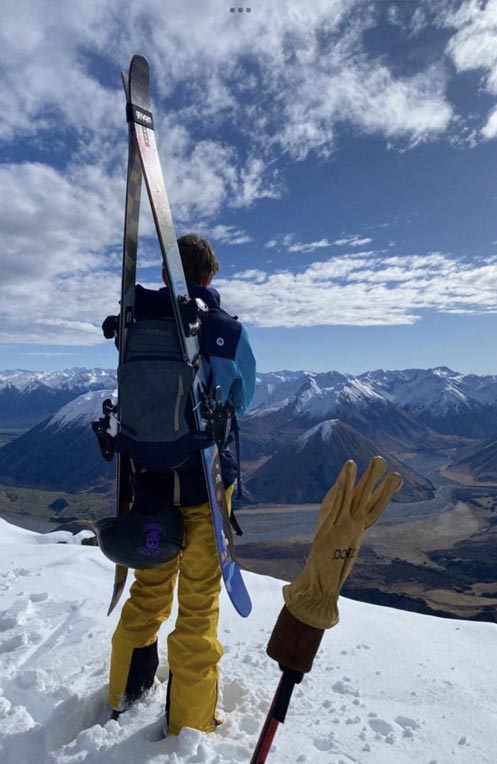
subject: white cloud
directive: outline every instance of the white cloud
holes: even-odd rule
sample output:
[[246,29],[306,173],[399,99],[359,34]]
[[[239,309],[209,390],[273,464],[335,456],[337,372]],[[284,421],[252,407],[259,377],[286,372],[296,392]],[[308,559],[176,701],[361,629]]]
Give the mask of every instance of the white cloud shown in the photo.
[[489,116],[486,123],[481,131],[483,138],[490,139],[497,138],[497,105]]
[[474,0],[466,0],[456,11],[452,11],[447,14],[445,21],[447,25],[457,30],[448,43],[448,49],[458,70],[465,71],[476,69],[482,69],[487,70],[486,84],[490,92],[497,93],[497,52],[496,48],[497,32],[497,0],[490,0],[483,4]]
[[251,237],[244,231],[234,226],[220,224],[209,227],[206,234],[209,237],[215,242],[217,241],[223,244],[227,244],[233,246],[246,244],[252,241]]
[[310,243],[295,242],[288,247],[288,252],[300,252],[307,253],[312,252],[319,249],[327,248],[333,245],[325,238],[317,241],[309,242]]
[[98,167],[87,168],[84,178],[77,172],[67,176],[43,164],[0,165],[0,229],[2,233],[0,296],[1,314],[0,341],[66,344],[93,344],[102,338],[96,326],[119,296],[119,277],[115,268],[119,268],[121,257],[120,249],[111,249],[122,237],[122,202],[124,198],[124,179],[105,176]]
[[229,310],[236,310],[244,321],[259,327],[296,327],[322,325],[401,325],[412,324],[421,319],[423,310],[431,310],[448,313],[474,314],[497,311],[497,263],[488,264],[485,260],[472,263],[452,258],[442,253],[401,257],[357,256],[339,257],[323,262],[316,262],[296,273],[286,269],[272,274],[257,270],[251,278],[250,272],[232,276],[230,280],[219,280],[218,285]]
[[294,253],[296,252],[309,253],[317,250],[331,247],[332,243],[326,238],[310,242],[301,242],[297,240],[296,234],[292,233],[280,234],[273,239],[266,242],[264,246],[269,249],[276,248],[280,250],[284,249],[288,252]]
[[410,23],[410,28],[413,35],[417,35],[418,34],[425,29],[428,23],[426,11],[421,7],[417,7],[412,16]]
[[98,53],[112,22],[107,4],[90,0],[79,7],[77,14],[69,3],[34,0],[21,3],[6,0],[2,5],[2,23],[0,27],[0,66],[2,70],[2,87],[9,96],[9,108],[3,110],[0,137],[5,140],[16,139],[22,134],[34,135],[45,128],[60,126],[61,122],[79,130],[111,130],[118,124],[120,116],[118,96],[122,96],[118,80],[112,89],[104,87],[93,75],[89,66],[89,51]]
[[236,275],[236,278],[246,281],[249,281],[253,283],[258,284],[262,283],[267,280],[267,275],[265,272],[258,269],[248,269],[248,270],[241,272]]
[[364,246],[373,242],[371,238],[362,237],[358,235],[352,235],[334,241],[333,244],[337,246],[348,246],[355,247]]
[[[21,5],[8,0],[2,6],[0,64],[4,71],[4,87],[10,94],[8,119],[3,121],[4,139],[39,131],[43,125],[57,126],[61,120],[79,131],[112,133],[122,120],[122,96],[118,79],[104,85],[95,75],[103,65],[126,66],[132,51],[145,50],[152,63],[154,82],[161,98],[167,98],[179,87],[184,97],[181,124],[192,122],[207,128],[227,119],[236,120],[247,136],[261,132],[296,158],[304,158],[312,149],[324,154],[333,150],[335,121],[348,120],[360,128],[394,137],[424,138],[444,130],[450,118],[450,108],[444,96],[444,73],[431,69],[411,78],[396,78],[379,60],[365,53],[361,34],[376,23],[374,11],[360,0],[317,0],[305,6],[297,0],[281,0],[276,7],[270,0],[260,0],[250,17],[234,17],[216,0],[178,3],[171,0],[143,0],[139,5],[129,4],[123,13],[115,0],[88,0],[76,13],[69,4],[47,0],[29,0]],[[261,173],[254,154],[250,171],[257,176]],[[101,59],[91,62],[96,53]]]
[[123,180],[104,176],[98,167],[87,168],[85,179],[63,174],[45,165],[34,163],[0,165],[0,228],[2,232],[2,276],[0,290],[10,290],[18,288],[30,279],[44,283],[56,274],[83,272],[95,266],[97,252],[117,239],[121,231],[124,190]]
[[[442,22],[448,27],[457,30],[448,43],[447,50],[459,72],[481,70],[485,73],[482,85],[490,93],[497,96],[497,0],[490,0],[484,3],[473,0],[468,0],[455,9],[449,5]],[[488,117],[486,123],[481,131],[482,138],[489,139],[497,137],[496,112],[495,107]]]

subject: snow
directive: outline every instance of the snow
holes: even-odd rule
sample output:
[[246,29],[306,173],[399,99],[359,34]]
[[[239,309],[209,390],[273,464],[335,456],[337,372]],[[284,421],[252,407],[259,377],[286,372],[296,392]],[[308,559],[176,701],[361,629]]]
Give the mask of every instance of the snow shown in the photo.
[[74,425],[85,425],[92,421],[97,419],[102,416],[102,404],[105,399],[111,398],[115,404],[117,397],[117,390],[101,390],[83,394],[78,397],[59,409],[53,417],[47,422],[46,427],[54,427],[59,428]]
[[[365,408],[376,398],[377,402],[383,398],[416,416],[427,411],[436,413],[440,416],[449,416],[455,412],[471,412],[477,404],[495,407],[497,403],[497,376],[465,375],[443,366],[433,369],[412,369],[392,371],[380,370],[366,372],[358,376],[336,372],[284,371],[261,373],[257,375],[256,393],[251,407],[258,415],[275,411],[295,401],[296,411],[312,416],[330,417],[334,415],[338,399],[342,402],[349,402],[360,408]],[[8,388],[13,388],[25,395],[44,388],[55,390],[101,390],[116,387],[116,371],[98,368],[90,369],[77,367],[54,372],[15,370],[0,371],[0,393]]]
[[8,370],[0,371],[0,391],[8,387],[12,387],[21,392],[27,393],[36,389],[40,386],[45,386],[55,390],[100,388],[109,387],[115,385],[116,377],[116,371],[98,368],[90,369],[81,367],[51,372],[20,370]]
[[266,405],[262,408],[257,408],[253,410],[249,410],[246,415],[248,417],[259,417],[282,410],[289,404],[290,400],[287,398],[274,403]]
[[[110,639],[119,614],[105,615],[112,586],[113,567],[96,548],[61,541],[77,541],[67,533],[40,535],[0,522],[0,761],[4,764],[231,764],[248,763],[280,675],[277,665],[264,654],[268,637],[282,604],[281,581],[248,573],[244,574],[254,603],[254,612],[247,620],[239,619],[223,593],[220,634],[224,647],[219,705],[225,723],[210,736],[188,728],[164,740],[160,733],[167,685],[160,681],[118,721],[109,721],[106,692]],[[341,622],[326,634],[312,671],[296,689],[284,726],[280,725],[267,764],[452,764],[495,764],[497,753],[495,722],[497,711],[497,625],[447,620],[340,599]],[[164,643],[170,624],[165,624],[160,636],[161,650],[160,680],[168,677]]]
[[367,380],[392,403],[415,415],[425,412],[435,412],[440,416],[449,416],[452,412],[469,411],[479,404],[485,405],[494,404],[497,399],[497,377],[480,377],[476,375],[463,375],[444,366],[429,370],[411,369],[400,371],[390,371],[378,370],[360,375],[360,379]]
[[352,404],[358,410],[366,410],[372,403],[385,402],[385,396],[374,390],[370,383],[358,378],[348,378],[340,375],[331,386],[321,386],[329,375],[323,375],[315,379],[309,379],[299,392],[295,400],[295,412],[316,419],[330,418],[335,416],[340,405]]
[[304,449],[309,441],[316,436],[319,436],[323,444],[329,443],[334,431],[335,427],[340,420],[334,419],[330,419],[316,425],[307,431],[301,436],[298,439],[295,447],[298,452]]

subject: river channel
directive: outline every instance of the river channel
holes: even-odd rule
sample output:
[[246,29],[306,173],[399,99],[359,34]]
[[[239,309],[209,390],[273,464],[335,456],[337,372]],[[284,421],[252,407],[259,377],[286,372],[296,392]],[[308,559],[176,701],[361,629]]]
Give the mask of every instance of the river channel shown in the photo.
[[[309,504],[300,506],[284,505],[259,506],[241,509],[237,513],[244,535],[237,541],[238,546],[258,541],[272,542],[296,539],[303,540],[312,537],[320,507],[320,505]],[[380,524],[394,524],[426,518],[439,514],[451,506],[450,495],[455,486],[453,482],[441,476],[439,471],[451,457],[453,450],[443,450],[415,456],[405,462],[414,470],[429,479],[435,487],[435,497],[428,500],[404,503],[392,502],[379,521]]]

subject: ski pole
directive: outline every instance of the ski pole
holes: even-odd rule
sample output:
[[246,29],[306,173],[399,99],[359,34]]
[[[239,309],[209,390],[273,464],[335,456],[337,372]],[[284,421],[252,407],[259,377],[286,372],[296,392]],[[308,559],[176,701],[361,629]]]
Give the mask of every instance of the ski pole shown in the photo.
[[338,600],[343,583],[350,573],[358,554],[366,530],[374,524],[388,505],[393,495],[402,485],[402,478],[395,472],[385,476],[386,462],[381,456],[374,456],[356,485],[357,466],[351,459],[345,463],[335,483],[323,499],[313,543],[304,568],[293,583],[283,586],[284,604],[272,632],[267,648],[267,654],[278,663],[283,673],[250,764],[264,764],[279,723],[284,721],[294,687],[311,669],[325,630],[334,627],[339,621]]
[[280,681],[264,724],[258,741],[251,759],[250,764],[264,764],[270,749],[279,723],[284,723],[291,698],[295,685],[301,682],[303,678],[303,673],[280,665],[283,672]]

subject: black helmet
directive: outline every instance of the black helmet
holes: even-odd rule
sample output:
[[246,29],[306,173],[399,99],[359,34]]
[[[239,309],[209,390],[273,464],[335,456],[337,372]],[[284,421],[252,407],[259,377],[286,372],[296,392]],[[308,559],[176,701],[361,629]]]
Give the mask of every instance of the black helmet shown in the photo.
[[136,569],[144,569],[157,567],[169,561],[178,555],[182,548],[184,525],[183,515],[178,507],[172,507],[158,514],[144,514],[131,512],[123,517],[107,517],[97,521],[94,526],[99,545],[104,555],[117,564]]

